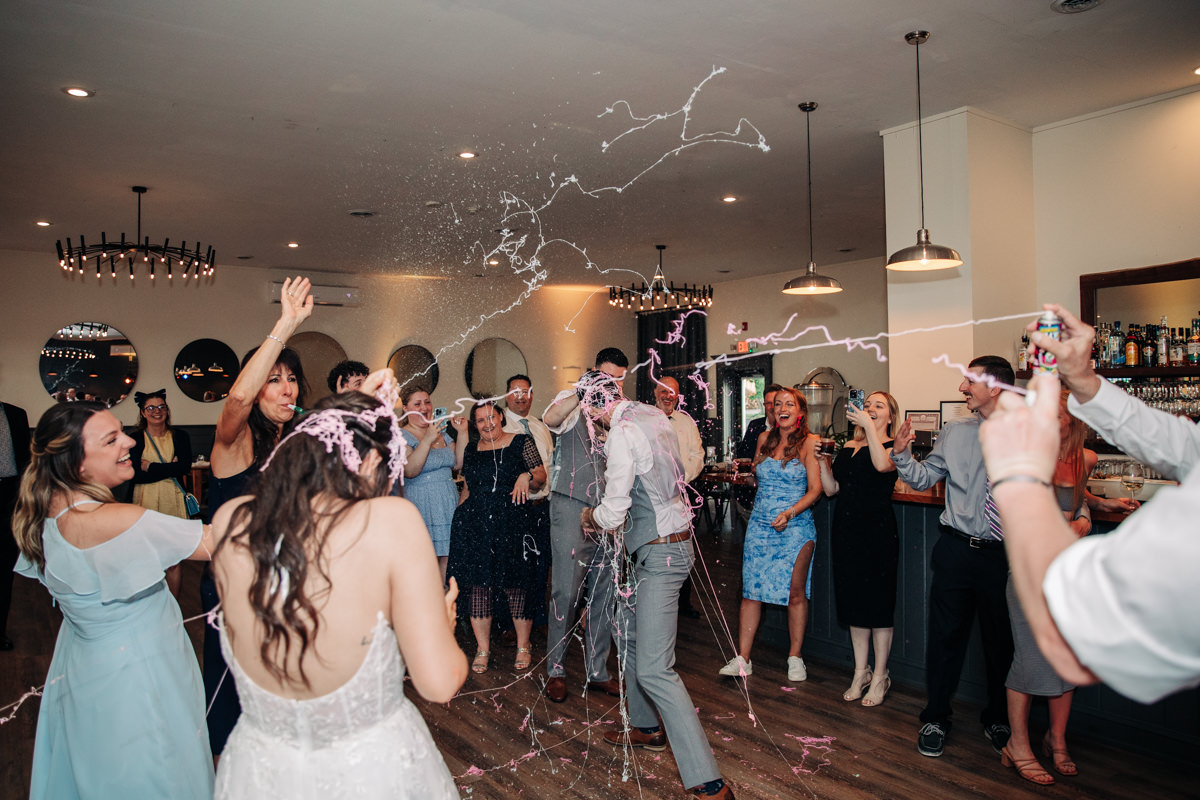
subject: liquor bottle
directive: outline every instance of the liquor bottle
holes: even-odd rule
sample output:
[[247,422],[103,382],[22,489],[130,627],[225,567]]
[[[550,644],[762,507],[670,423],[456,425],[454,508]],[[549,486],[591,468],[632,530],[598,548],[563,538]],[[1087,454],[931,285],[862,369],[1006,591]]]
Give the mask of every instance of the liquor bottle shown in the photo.
[[1140,365],[1141,351],[1141,343],[1138,337],[1136,324],[1130,324],[1124,342],[1124,366],[1129,367],[1136,367]]
[[1187,348],[1186,357],[1188,365],[1200,365],[1200,319],[1193,319],[1191,332],[1187,340]]
[[1147,324],[1144,335],[1140,337],[1142,344],[1141,360],[1140,362],[1142,366],[1152,367],[1157,365],[1158,333],[1154,325]]
[[1166,367],[1170,365],[1170,358],[1169,354],[1170,344],[1170,331],[1167,325],[1167,316],[1163,315],[1160,321],[1160,326],[1158,330],[1157,346],[1158,350],[1157,354],[1156,365],[1160,367]]
[[1017,371],[1023,371],[1029,369],[1028,358],[1028,353],[1027,349],[1029,344],[1029,337],[1027,332],[1023,333],[1019,342],[1017,356]]
[[1171,338],[1170,349],[1170,366],[1183,366],[1186,362],[1186,342],[1183,328],[1175,328]]
[[1094,349],[1098,362],[1098,367],[1103,368],[1107,368],[1111,366],[1111,362],[1109,345],[1110,327],[1107,323],[1101,323],[1097,329],[1094,345]]
[[1124,353],[1124,335],[1121,329],[1121,322],[1116,320],[1109,339],[1110,359],[1110,365],[1113,367],[1119,367],[1124,366],[1125,362]]

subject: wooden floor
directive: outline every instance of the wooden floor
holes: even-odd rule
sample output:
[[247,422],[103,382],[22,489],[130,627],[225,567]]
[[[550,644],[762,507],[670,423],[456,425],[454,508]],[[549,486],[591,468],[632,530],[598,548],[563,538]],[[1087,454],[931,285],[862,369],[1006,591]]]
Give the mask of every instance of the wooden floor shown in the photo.
[[[809,680],[789,685],[784,670],[785,652],[764,645],[757,650],[747,691],[736,680],[717,677],[716,672],[730,654],[730,644],[707,592],[697,591],[696,602],[708,611],[700,620],[681,619],[677,669],[688,687],[725,778],[733,784],[738,798],[1108,798],[1187,798],[1200,796],[1198,772],[1177,764],[1137,758],[1080,737],[1068,737],[1081,776],[1059,779],[1054,787],[1034,787],[1001,766],[977,723],[978,708],[959,707],[944,757],[933,760],[916,753],[915,742],[923,691],[896,685],[882,707],[870,709],[840,700],[850,675],[844,665],[808,664]],[[540,695],[545,671],[538,668],[519,676],[511,667],[516,645],[494,642],[492,670],[484,676],[470,675],[459,697],[446,706],[430,704],[409,692],[427,721],[464,798],[570,798],[605,799],[686,797],[670,752],[632,754],[610,748],[600,737],[621,722],[615,699],[596,694],[584,696],[577,682],[565,704],[551,704]],[[17,577],[9,631],[18,649],[0,655],[0,708],[44,681],[60,616],[39,584]],[[0,798],[27,797],[38,699],[27,700],[0,729]],[[700,539],[725,619],[735,626],[741,558],[727,531],[720,541],[707,534]],[[183,616],[198,614],[198,565],[188,565],[185,572]],[[581,675],[579,644],[574,642],[567,664],[569,676]],[[461,632],[460,642],[469,654],[474,649],[468,633]],[[535,636],[535,655],[544,653],[544,633]],[[190,623],[189,630],[198,643],[200,623]],[[0,709],[0,719],[14,713],[12,707]]]

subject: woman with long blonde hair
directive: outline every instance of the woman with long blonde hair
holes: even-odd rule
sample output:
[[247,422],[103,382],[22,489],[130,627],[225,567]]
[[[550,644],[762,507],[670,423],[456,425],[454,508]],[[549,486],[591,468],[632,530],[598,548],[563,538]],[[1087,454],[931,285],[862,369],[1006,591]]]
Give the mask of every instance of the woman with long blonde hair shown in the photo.
[[811,511],[822,491],[815,451],[815,437],[807,427],[807,405],[802,395],[792,388],[782,388],[774,396],[775,427],[760,434],[754,461],[758,483],[753,509],[747,525],[743,556],[743,596],[739,616],[739,651],[720,671],[720,675],[742,677],[752,674],[750,654],[761,618],[763,603],[786,605],[790,642],[786,673],[790,681],[804,681],[807,675],[801,652],[808,619],[812,556],[815,548],[816,533]]
[[178,604],[167,589],[164,570],[184,559],[208,560],[212,538],[207,525],[114,501],[111,490],[134,477],[129,453],[135,441],[124,434],[118,419],[99,402],[57,404],[42,415],[33,437],[31,462],[23,476],[12,528],[21,554],[15,571],[43,582],[64,613],[40,706],[29,797],[40,798],[212,797],[213,765],[206,741],[196,735],[204,726],[204,694],[195,655],[185,631]]
[[[832,527],[831,550],[838,623],[849,628],[855,663],[853,679],[842,699],[869,707],[880,705],[891,685],[887,664],[893,637],[899,555],[898,531],[891,500],[897,476],[891,457],[891,443],[899,407],[894,397],[879,390],[866,397],[862,410],[851,404],[847,410],[847,417],[856,427],[854,435],[833,461],[827,456],[819,456],[821,482],[826,496],[838,496]],[[874,670],[868,666],[869,651],[873,644],[875,656]]]

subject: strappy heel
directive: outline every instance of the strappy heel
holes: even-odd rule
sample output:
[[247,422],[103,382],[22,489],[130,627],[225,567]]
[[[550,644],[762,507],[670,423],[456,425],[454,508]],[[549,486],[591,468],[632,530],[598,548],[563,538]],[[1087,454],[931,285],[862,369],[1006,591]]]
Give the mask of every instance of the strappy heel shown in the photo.
[[526,648],[518,647],[516,657],[514,661],[514,668],[517,670],[526,670],[531,666],[532,660],[532,653],[531,648]]
[[478,674],[482,674],[488,671],[490,657],[490,653],[486,651],[478,651],[475,656],[472,662],[471,667],[472,672]]
[[1061,774],[1065,776],[1074,776],[1078,775],[1078,770],[1076,764],[1070,757],[1066,747],[1058,748],[1053,748],[1050,741],[1050,735],[1048,731],[1042,741],[1044,756],[1051,759],[1054,769]]
[[871,682],[869,690],[862,699],[861,704],[865,707],[873,707],[881,705],[891,687],[890,672],[885,672],[884,676],[875,676]]
[[1055,780],[1040,764],[1035,757],[1024,759],[1017,759],[1011,756],[1006,745],[1001,750],[1001,760],[1002,766],[1015,768],[1020,777],[1036,785],[1047,786],[1054,784]]
[[872,671],[869,667],[862,670],[855,669],[852,681],[850,688],[843,695],[843,700],[847,702],[852,702],[861,698],[872,680]]

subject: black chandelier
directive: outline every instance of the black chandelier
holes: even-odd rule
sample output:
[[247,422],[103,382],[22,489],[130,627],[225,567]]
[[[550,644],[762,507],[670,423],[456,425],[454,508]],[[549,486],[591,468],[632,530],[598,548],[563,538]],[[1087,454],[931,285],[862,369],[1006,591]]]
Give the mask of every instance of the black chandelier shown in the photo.
[[653,278],[649,285],[642,283],[640,287],[631,284],[628,288],[621,286],[610,287],[610,306],[632,310],[636,313],[647,313],[659,311],[681,309],[706,308],[712,305],[713,289],[711,285],[684,285],[678,288],[673,282],[668,284],[665,279],[662,266],[663,253],[667,245],[655,245],[659,252],[659,263]]
[[167,278],[172,279],[176,268],[180,269],[181,277],[197,279],[202,275],[213,276],[215,266],[215,252],[210,245],[205,252],[198,240],[192,251],[185,240],[180,246],[170,246],[170,240],[165,238],[161,245],[151,244],[149,236],[143,240],[141,232],[141,196],[149,190],[143,186],[133,186],[132,191],[137,194],[137,235],[132,242],[127,241],[123,232],[119,241],[109,241],[102,231],[100,244],[87,244],[81,234],[77,248],[67,237],[65,249],[62,240],[55,242],[60,266],[66,272],[77,271],[82,275],[88,259],[94,259],[97,279],[101,277],[102,270],[106,261],[112,277],[116,277],[118,267],[123,267],[128,262],[129,279],[134,279],[136,266],[139,260],[146,265],[151,281],[156,277],[156,265],[165,268]]

